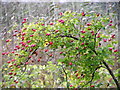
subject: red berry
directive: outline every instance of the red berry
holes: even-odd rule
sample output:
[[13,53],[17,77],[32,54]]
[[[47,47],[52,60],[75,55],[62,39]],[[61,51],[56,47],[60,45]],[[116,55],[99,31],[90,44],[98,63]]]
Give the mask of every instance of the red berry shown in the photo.
[[109,48],[110,51],[112,51],[112,48]]
[[115,38],[115,34],[114,34],[110,36],[112,37],[110,38]]
[[15,76],[17,73],[14,73]]
[[97,38],[100,38],[100,35],[98,35]]
[[91,24],[89,23],[85,24],[88,26],[91,26]]
[[88,47],[83,47],[83,49],[86,49]]
[[11,61],[7,61],[7,63],[11,63]]
[[112,26],[112,24],[109,24],[109,26]]
[[17,55],[20,55],[16,53],[15,55],[19,56]]
[[24,42],[21,43],[23,47],[24,46],[27,44]]
[[78,76],[78,72],[77,74],[74,76]]
[[32,58],[32,56],[29,56],[29,58]]
[[50,45],[54,44],[52,43],[54,42],[49,42]]
[[25,45],[25,47],[28,47],[28,45]]
[[7,74],[11,75],[14,73],[10,72]]
[[79,77],[76,78],[80,79],[80,75]]
[[59,30],[54,31],[57,33]]
[[23,36],[27,33],[23,33],[21,35]]
[[32,40],[28,40],[27,43],[30,43],[31,41]]
[[118,50],[114,50],[114,52],[118,52]]
[[23,40],[24,40],[24,37],[20,38]]
[[31,30],[35,32],[36,30],[37,29],[33,29]]
[[17,47],[15,48],[20,49],[20,46],[18,45],[15,46]]
[[103,39],[104,42],[107,42],[107,39]]
[[16,60],[14,59],[10,60],[13,62]]
[[14,30],[14,32],[18,32],[18,30]]
[[65,21],[60,19],[59,21],[58,19],[59,22],[64,23]]
[[96,34],[92,33],[92,36]]
[[20,68],[20,66],[17,67]]
[[88,28],[88,30],[91,30],[91,28]]
[[72,65],[72,62],[70,62],[69,65]]
[[82,16],[85,16],[85,14],[86,13],[82,12]]
[[70,85],[71,88],[73,85]]
[[31,47],[35,47],[37,45],[34,44],[32,45],[31,46]]
[[109,22],[112,23],[112,20]]
[[34,51],[32,50],[34,49],[30,49],[30,52]]
[[35,60],[30,61],[33,63],[34,61]]
[[89,86],[92,87],[94,87],[94,85]]
[[14,66],[12,65],[8,66],[10,67]]
[[54,55],[50,54],[49,56],[52,57]]
[[17,50],[15,47],[14,50]]
[[35,35],[30,35],[30,37],[33,37]]
[[47,32],[46,36],[50,36],[52,34],[48,33]]
[[26,28],[22,29],[24,30],[28,29]]
[[81,36],[83,38],[86,36]]
[[5,52],[3,52],[2,55],[5,55]]
[[41,24],[43,26],[46,24]]
[[89,31],[92,33],[94,33],[94,31]]
[[14,69],[11,69],[11,71],[14,71]]
[[70,42],[74,42],[74,40],[70,40]]
[[26,21],[22,21],[23,24],[27,22]]
[[14,51],[10,52],[13,53],[14,53]]
[[53,25],[53,23],[50,23],[50,25]]
[[45,52],[48,52],[48,49],[46,49]]
[[79,49],[77,46],[76,49]]
[[9,40],[9,39],[5,41],[7,42],[11,41]]
[[111,41],[113,39],[108,39],[108,41]]
[[22,19],[25,21],[28,19],[26,18]]
[[38,59],[38,62],[40,62],[40,59]]
[[62,11],[61,13],[60,11],[59,15],[63,15]]
[[24,50],[26,48],[21,48],[21,50]]
[[18,83],[18,81],[15,82]]
[[18,36],[15,34],[13,34],[13,36]]
[[8,52],[4,53],[7,55],[10,53]]
[[60,52],[61,55],[63,52]]
[[12,78],[12,76],[9,77]]
[[99,14],[97,14],[97,17],[101,15]]
[[84,45],[84,43],[81,43],[81,45]]
[[16,82],[16,80],[13,81]]
[[81,31],[81,33],[85,33],[87,31]]
[[24,63],[26,64],[30,63],[28,62]]

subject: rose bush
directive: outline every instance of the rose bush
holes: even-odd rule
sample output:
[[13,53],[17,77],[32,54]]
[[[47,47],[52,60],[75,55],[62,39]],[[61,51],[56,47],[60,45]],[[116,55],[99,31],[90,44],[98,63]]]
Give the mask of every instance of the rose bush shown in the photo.
[[[7,61],[3,66],[3,86],[1,87],[21,87],[25,84],[25,87],[60,87],[65,87],[70,88],[83,87],[101,87],[102,84],[96,82],[102,77],[99,76],[103,75],[106,77],[104,72],[103,71],[101,75],[101,70],[106,69],[108,70],[109,74],[113,79],[118,88],[119,88],[118,82],[114,74],[112,73],[118,73],[113,71],[112,71],[109,65],[114,65],[114,61],[113,59],[118,55],[117,42],[118,44],[116,37],[118,36],[113,31],[113,29],[117,29],[110,17],[106,16],[101,16],[103,15],[93,12],[94,13],[84,12],[80,13],[67,11],[67,12],[59,14],[59,19],[54,20],[49,23],[46,23],[44,19],[41,19],[37,22],[27,22],[27,18],[23,19],[23,26],[21,30],[14,30],[14,34],[13,35],[16,39],[16,44],[14,50],[8,53],[3,51],[2,56],[7,55],[8,57],[12,57],[12,59]],[[47,63],[45,67],[50,69],[51,72],[51,70],[55,71],[56,76],[58,75],[55,82],[60,84],[56,86],[49,83],[51,82],[46,82],[47,84],[46,85],[44,81],[46,78],[46,80],[51,78],[52,80],[54,75],[51,74],[47,72],[43,75],[44,80],[43,81],[41,85],[39,80],[35,79],[38,78],[39,74],[43,74],[44,73],[39,73],[40,68],[35,65],[31,66],[30,64],[35,63],[42,63],[42,61],[48,62]],[[6,43],[9,45],[11,42],[11,40],[7,38]],[[41,53],[45,53],[43,54],[46,55],[47,59],[44,58],[44,56],[40,56]],[[63,76],[59,76],[60,71]],[[50,68],[48,67],[50,63],[51,67]],[[58,55],[56,59],[56,53],[58,54]],[[50,78],[48,74],[52,75],[51,76]],[[95,86],[95,82],[97,83],[96,86]],[[33,71],[35,73],[32,73],[32,69]]]

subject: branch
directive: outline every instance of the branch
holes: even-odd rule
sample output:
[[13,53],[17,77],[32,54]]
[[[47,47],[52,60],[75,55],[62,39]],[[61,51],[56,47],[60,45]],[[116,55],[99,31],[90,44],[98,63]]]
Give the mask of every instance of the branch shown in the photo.
[[101,29],[101,27],[97,32],[96,34],[95,32],[94,44],[94,49],[95,51],[96,41],[96,36]]
[[72,38],[76,40],[80,40],[79,39],[70,35],[60,35],[55,37],[67,37]]
[[[31,51],[30,56],[34,54],[34,52],[39,48],[36,48],[32,53]],[[30,58],[31,57],[27,57],[25,58],[26,62],[25,60],[26,63]],[[23,65],[27,65],[25,63],[21,63],[16,66]]]
[[68,83],[68,79],[67,74],[63,66],[61,65],[62,68],[64,73],[65,73],[67,85],[68,90],[69,88]]
[[[30,56],[34,54],[34,51],[35,53],[38,48],[36,48],[31,54],[30,52]],[[27,62],[30,58],[31,57],[27,57],[25,62]]]
[[[102,62],[105,66],[109,72],[109,73],[113,79],[118,89],[120,89],[120,87],[119,83],[115,77],[112,71],[106,62],[103,60]],[[91,50],[97,55],[98,55],[96,51],[95,50]]]
[[104,61],[102,61],[103,63],[106,67],[113,79],[116,84],[118,89],[120,90],[120,85],[119,84],[112,71],[109,67],[107,63]]
[[92,74],[92,77],[90,81],[88,81],[85,85],[81,86],[83,87],[88,84],[92,82],[94,78],[96,70],[104,66],[99,66],[98,68],[97,66]]

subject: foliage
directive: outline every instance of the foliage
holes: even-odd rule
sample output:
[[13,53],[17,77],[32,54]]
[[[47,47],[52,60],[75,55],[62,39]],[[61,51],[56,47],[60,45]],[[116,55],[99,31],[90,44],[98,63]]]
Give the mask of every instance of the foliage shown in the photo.
[[[104,84],[102,83],[94,83],[98,81],[97,80],[101,79],[101,75],[105,76],[105,78],[110,78],[109,74],[106,76],[104,72],[101,72],[102,69],[106,68],[103,62],[114,65],[114,60],[113,60],[118,53],[118,49],[114,46],[118,43],[115,38],[116,37],[115,33],[112,32],[112,29],[116,29],[116,27],[112,22],[110,17],[106,16],[102,16],[101,14],[93,12],[84,12],[80,13],[68,11],[64,12],[66,13],[60,13],[59,18],[59,19],[53,21],[48,24],[45,20],[41,18],[38,22],[32,22],[28,23],[26,18],[24,18],[22,23],[23,25],[22,29],[20,31],[16,30],[14,30],[14,35],[13,35],[17,41],[15,48],[12,52],[8,53],[4,52],[1,54],[5,55],[9,55],[7,56],[13,58],[3,65],[3,72],[4,76],[3,77],[4,79],[2,87],[24,87],[22,88],[29,87],[42,87],[40,88],[47,87],[65,87],[69,88],[69,87],[73,88],[80,87],[100,87]],[[43,65],[29,65],[35,62],[38,63],[42,63],[42,61],[47,62],[47,64]],[[6,41],[8,45],[10,44],[12,40],[8,39]],[[56,53],[60,56],[56,60],[56,57],[55,53]],[[39,57],[39,54],[43,54],[46,56],[43,56]],[[48,57],[45,61],[44,57]],[[55,59],[55,61],[52,60]]]

